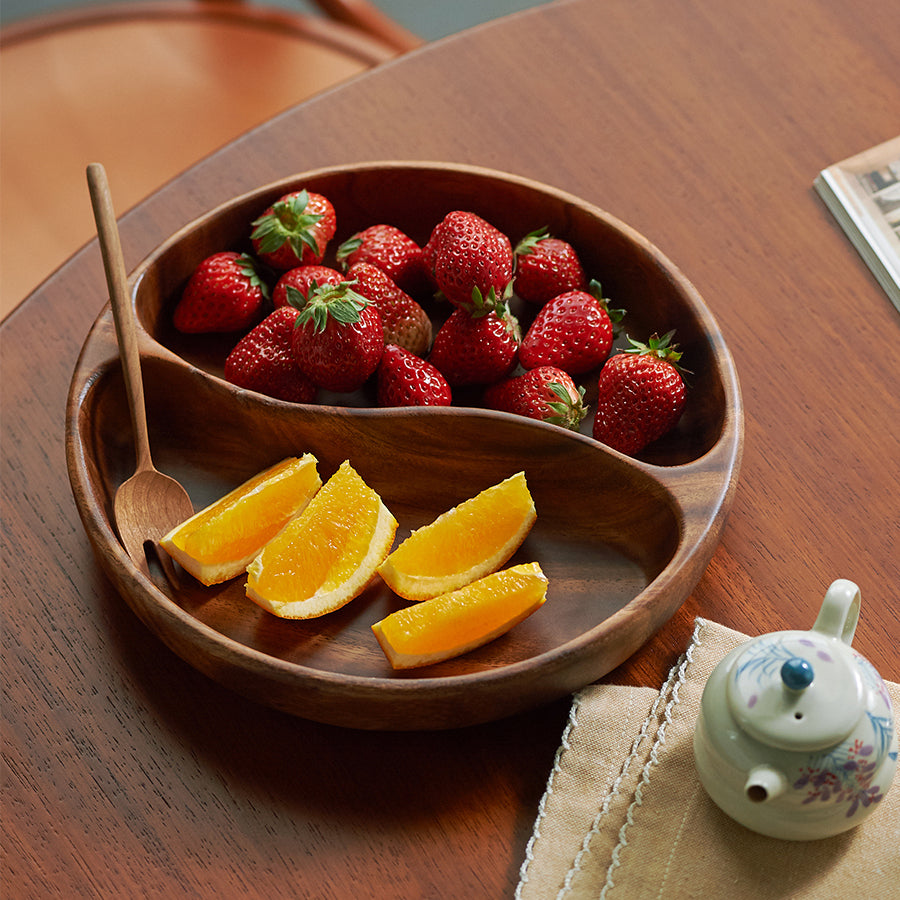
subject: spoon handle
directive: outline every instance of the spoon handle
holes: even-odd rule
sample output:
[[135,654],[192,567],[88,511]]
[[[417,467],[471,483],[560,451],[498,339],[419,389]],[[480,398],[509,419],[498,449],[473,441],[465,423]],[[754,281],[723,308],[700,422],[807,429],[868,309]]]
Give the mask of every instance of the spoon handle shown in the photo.
[[134,435],[138,470],[152,468],[147,427],[141,370],[134,316],[127,290],[127,279],[118,229],[105,170],[100,163],[91,163],[87,168],[87,178],[111,303]]

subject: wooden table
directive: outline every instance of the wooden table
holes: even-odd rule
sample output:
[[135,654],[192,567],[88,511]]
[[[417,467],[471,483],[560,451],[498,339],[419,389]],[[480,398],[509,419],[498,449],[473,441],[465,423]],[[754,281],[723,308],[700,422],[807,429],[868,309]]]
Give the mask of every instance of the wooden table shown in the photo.
[[[129,266],[189,219],[233,195],[309,167],[373,159],[443,159],[501,168],[561,187],[613,212],[653,240],[694,282],[724,329],[742,379],[746,421],[744,461],[735,503],[720,546],[696,590],[668,626],[608,681],[657,685],[687,640],[696,615],[751,633],[810,625],[828,583],[841,576],[861,586],[864,612],[854,644],[889,680],[900,680],[900,529],[900,318],[811,188],[817,171],[900,132],[900,4],[817,0],[700,3],[695,0],[574,0],[554,3],[434,44],[290,111],[186,173],[125,216],[120,225]],[[91,243],[3,322],[4,721],[4,884],[7,896],[500,898],[511,894],[567,712],[567,700],[494,724],[445,733],[359,733],[294,719],[243,700],[199,675],[152,637],[114,592],[91,556],[67,483],[63,441],[64,397],[79,349],[106,296],[98,248]]]

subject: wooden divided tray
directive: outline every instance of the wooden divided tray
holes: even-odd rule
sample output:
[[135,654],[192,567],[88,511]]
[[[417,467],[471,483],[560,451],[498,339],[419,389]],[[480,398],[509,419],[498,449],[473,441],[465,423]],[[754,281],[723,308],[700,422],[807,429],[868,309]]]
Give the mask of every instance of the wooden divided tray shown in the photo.
[[[347,458],[401,522],[398,539],[463,500],[523,469],[538,510],[537,524],[510,564],[538,560],[549,579],[548,600],[535,614],[492,643],[451,661],[402,673],[392,672],[369,627],[404,603],[377,580],[345,609],[308,622],[279,620],[245,598],[243,578],[207,589],[182,572],[174,587],[155,568],[147,578],[131,563],[117,537],[111,508],[115,490],[134,472],[134,452],[111,312],[107,306],[88,335],[72,379],[66,419],[68,467],[75,500],[97,558],[130,607],[170,648],[198,670],[244,696],[311,720],[365,729],[438,729],[490,721],[561,697],[601,677],[628,658],[673,615],[697,583],[715,549],[734,491],[744,436],[740,392],[733,361],[713,317],[690,282],[649,241],[607,213],[559,190],[504,173],[460,165],[388,162],[319,170],[266,186],[226,203],[176,233],[139,265],[128,280],[138,320],[151,446],[157,468],[182,482],[198,510],[281,457],[313,452],[324,480]],[[640,339],[673,329],[690,376],[686,409],[678,427],[634,459],[610,450],[590,437],[590,414],[582,433],[476,407],[375,409],[366,391],[322,405],[288,404],[231,386],[222,376],[224,358],[239,336],[184,336],[171,327],[171,312],[191,271],[203,257],[224,249],[249,249],[249,224],[272,200],[301,186],[328,196],[337,210],[338,230],[332,248],[364,226],[393,223],[422,244],[446,211],[465,208],[481,215],[516,241],[539,226],[575,245],[589,276],[599,279],[613,306],[627,309],[627,334]],[[585,381],[590,404],[597,376]],[[518,306],[524,330],[530,311]]]

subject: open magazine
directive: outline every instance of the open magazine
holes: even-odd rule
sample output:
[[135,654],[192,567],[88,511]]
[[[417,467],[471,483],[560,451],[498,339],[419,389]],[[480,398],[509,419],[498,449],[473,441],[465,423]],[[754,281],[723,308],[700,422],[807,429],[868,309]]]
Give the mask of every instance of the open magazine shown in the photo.
[[819,173],[814,182],[816,189],[896,307],[900,310],[900,136],[831,166]]

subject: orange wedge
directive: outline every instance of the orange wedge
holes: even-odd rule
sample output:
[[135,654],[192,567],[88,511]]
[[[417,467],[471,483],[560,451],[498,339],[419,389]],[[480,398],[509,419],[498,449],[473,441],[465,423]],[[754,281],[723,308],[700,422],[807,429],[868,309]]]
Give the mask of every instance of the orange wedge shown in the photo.
[[298,516],[268,543],[248,567],[247,596],[261,607],[282,618],[306,619],[323,615],[343,606],[363,591],[390,551],[398,524],[376,492],[366,484],[346,460]]
[[458,590],[397,611],[371,626],[380,646],[394,669],[405,669],[427,665],[461,655],[504,634],[540,607],[546,599],[547,579],[536,562],[516,566],[490,574]]
[[535,507],[522,471],[442,514],[430,524],[415,531],[398,546],[379,569],[379,573],[392,590],[403,598],[411,600],[426,600],[455,590],[498,569],[505,564],[522,543],[533,525],[536,517]]
[[160,542],[168,554],[205,585],[217,584],[239,575],[258,554],[264,545],[304,508],[321,485],[316,459],[311,453],[299,458],[291,457],[260,473],[170,531]]

